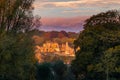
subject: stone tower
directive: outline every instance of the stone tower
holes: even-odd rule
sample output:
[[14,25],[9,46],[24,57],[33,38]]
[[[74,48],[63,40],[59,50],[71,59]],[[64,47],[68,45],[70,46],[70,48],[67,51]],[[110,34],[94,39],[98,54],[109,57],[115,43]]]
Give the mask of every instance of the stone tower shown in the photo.
[[69,54],[69,47],[68,42],[66,42],[65,49],[65,54]]

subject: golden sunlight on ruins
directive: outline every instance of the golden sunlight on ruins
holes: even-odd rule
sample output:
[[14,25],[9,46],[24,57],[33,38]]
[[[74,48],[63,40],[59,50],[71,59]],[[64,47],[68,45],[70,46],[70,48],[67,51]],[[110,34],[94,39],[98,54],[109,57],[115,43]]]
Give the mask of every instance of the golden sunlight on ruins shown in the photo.
[[37,45],[36,48],[35,53],[35,57],[38,61],[39,62],[43,62],[42,55],[42,54],[46,55],[50,54],[53,55],[51,54],[56,54],[60,56],[74,56],[74,49],[69,46],[68,42],[67,42],[64,44],[59,44],[56,42],[47,42],[45,43],[41,46]]

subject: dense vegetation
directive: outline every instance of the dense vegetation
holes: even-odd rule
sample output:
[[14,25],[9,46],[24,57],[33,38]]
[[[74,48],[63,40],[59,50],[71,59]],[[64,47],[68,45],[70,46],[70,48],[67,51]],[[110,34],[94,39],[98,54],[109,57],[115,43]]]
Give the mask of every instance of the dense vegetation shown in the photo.
[[[52,62],[56,61],[61,60],[66,64],[70,64],[71,62],[75,57],[73,56],[68,56],[70,55],[64,56],[66,55],[60,55],[53,53],[49,53],[43,54],[45,53],[40,53],[41,55],[41,62]],[[60,53],[59,52],[59,54],[60,54]]]
[[33,43],[30,38],[26,35],[22,33],[17,34],[17,36],[16,36],[11,33],[7,34],[9,33],[5,33],[0,35],[0,80],[2,79],[3,80],[29,80],[34,79],[34,61],[35,63],[34,57],[33,46],[32,42]]
[[[40,26],[39,18],[35,19],[32,14],[32,8],[33,10],[32,4],[34,0],[0,0],[0,80],[120,80],[120,27],[120,14],[119,12],[115,10],[109,11],[95,15],[86,20],[86,22],[84,26],[84,30],[80,33],[78,38],[76,39],[74,43],[76,51],[75,56],[76,54],[76,56],[71,65],[67,65],[62,62],[63,61],[58,61],[47,63],[36,63],[36,61],[34,58],[34,45],[39,44],[41,43],[36,43],[34,44],[33,40],[31,37],[31,35],[35,34],[35,36],[38,32],[38,38],[41,34],[41,36],[46,36],[48,37],[44,38],[49,40],[51,38],[56,41],[61,42],[67,41],[67,38],[74,38],[77,36],[73,34],[75,33],[67,33],[63,31],[59,32],[50,32],[46,33],[34,30],[36,27]],[[37,40],[42,42],[42,38],[41,40]],[[55,38],[58,36],[60,38]],[[64,39],[65,36],[65,41]],[[79,47],[80,49],[77,48]]]
[[34,64],[35,62],[34,57],[33,42],[31,38],[29,37],[28,32],[32,29],[34,29],[31,27],[35,27],[33,20],[32,11],[32,6],[33,0],[0,0],[0,80],[34,80],[35,78],[35,71]]
[[37,66],[37,69],[36,80],[75,80],[75,78],[71,71],[70,67],[63,63],[62,61],[58,60],[59,61],[54,61],[50,63],[43,63],[35,65]]
[[73,47],[73,43],[76,38],[78,37],[78,33],[73,32],[59,31],[61,32],[55,31],[50,31],[48,32],[36,30],[32,30],[29,34],[30,36],[31,34],[31,36],[34,40],[36,45],[42,45],[43,43],[51,41],[51,42],[55,42],[59,43],[59,44],[68,42],[69,43],[71,47]]
[[[60,80],[69,79],[74,80],[72,73],[68,69],[67,65],[65,65],[62,61],[58,61],[53,63],[45,63],[37,64],[37,61],[35,60],[34,53],[34,47],[35,45],[31,36],[32,34],[36,35],[34,32],[37,27],[40,26],[39,19],[40,18],[34,18],[32,15],[32,6],[31,6],[34,0],[0,0],[0,80]],[[60,33],[59,37],[64,37],[64,35]],[[53,32],[52,35],[50,36],[54,36],[53,34],[57,34]],[[65,32],[64,32],[65,34],[67,33]],[[38,32],[40,32],[39,30]],[[42,33],[41,35],[43,35]]]
[[84,26],[84,30],[82,31],[77,39],[74,43],[75,44],[75,48],[80,47],[80,50],[77,50],[75,54],[76,55],[76,59],[72,62],[72,69],[75,75],[77,80],[120,80],[120,44],[120,14],[119,12],[115,10],[111,10],[111,11],[104,12],[93,16],[86,20],[86,22]]

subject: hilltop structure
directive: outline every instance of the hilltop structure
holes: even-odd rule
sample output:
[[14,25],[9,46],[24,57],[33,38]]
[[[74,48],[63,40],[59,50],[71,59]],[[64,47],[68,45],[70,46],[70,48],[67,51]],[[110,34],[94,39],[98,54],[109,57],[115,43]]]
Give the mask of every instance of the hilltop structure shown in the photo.
[[47,42],[45,43],[41,46],[37,45],[36,48],[35,53],[37,54],[35,55],[39,62],[42,61],[42,55],[41,54],[47,55],[52,54],[56,54],[60,56],[74,56],[74,49],[69,46],[68,42],[67,42],[63,44],[59,44],[55,42]]
[[36,49],[37,49],[39,53],[56,53],[66,55],[73,55],[74,53],[74,49],[69,46],[67,41],[65,44],[59,44],[55,42],[47,42],[42,45],[44,46],[38,46],[37,44]]

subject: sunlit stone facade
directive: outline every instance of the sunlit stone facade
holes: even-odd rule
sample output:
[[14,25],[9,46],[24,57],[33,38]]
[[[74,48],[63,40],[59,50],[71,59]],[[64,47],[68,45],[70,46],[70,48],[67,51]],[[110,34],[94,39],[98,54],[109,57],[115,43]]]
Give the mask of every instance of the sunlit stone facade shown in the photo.
[[59,52],[57,53],[62,54],[67,55],[65,54],[73,55],[74,53],[74,49],[69,46],[67,41],[65,44],[59,44],[55,42],[47,42],[42,45],[44,46],[36,46],[37,51],[40,53],[55,53]]
[[62,56],[74,56],[74,49],[69,46],[68,42],[67,42],[63,44],[59,44],[55,42],[47,42],[45,43],[41,46],[37,45],[36,47],[35,54],[36,52],[35,56],[38,61],[39,62],[43,62],[43,58],[42,60],[43,55],[56,54]]

